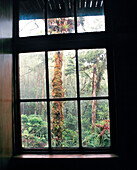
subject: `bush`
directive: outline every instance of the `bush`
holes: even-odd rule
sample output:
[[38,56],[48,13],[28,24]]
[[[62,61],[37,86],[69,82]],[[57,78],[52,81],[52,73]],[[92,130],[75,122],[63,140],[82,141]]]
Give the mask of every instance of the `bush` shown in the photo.
[[31,115],[27,117],[26,115],[22,115],[21,117],[22,131],[22,146],[26,148],[40,148],[47,147],[48,145],[48,135],[47,122],[42,120],[41,116],[39,115],[33,115],[35,114]]

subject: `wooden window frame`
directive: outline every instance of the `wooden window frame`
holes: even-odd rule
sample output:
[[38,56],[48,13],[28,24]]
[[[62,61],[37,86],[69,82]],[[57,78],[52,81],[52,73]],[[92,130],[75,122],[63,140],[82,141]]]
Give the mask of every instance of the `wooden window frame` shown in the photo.
[[[115,153],[116,149],[116,121],[115,100],[115,87],[114,65],[113,42],[113,34],[111,18],[111,4],[109,0],[105,0],[104,11],[105,9],[105,27],[106,27],[104,32],[79,33],[77,33],[77,24],[75,24],[75,33],[68,34],[48,35],[37,36],[27,37],[19,37],[19,4],[14,0],[13,20],[13,51],[14,57],[13,68],[14,76],[13,74],[14,84],[14,106],[13,127],[13,131],[14,137],[13,141],[14,145],[14,154],[29,153],[40,153],[49,154],[53,153],[68,154],[76,153],[80,154],[93,153]],[[48,65],[47,53],[48,51],[65,50],[70,50],[72,49],[76,50],[76,59],[77,81],[77,97],[75,98],[51,99],[49,99],[49,91],[47,90],[47,99],[31,99],[33,100],[27,99],[27,100],[19,98],[19,67],[18,54],[20,53],[45,51],[45,55],[46,71],[48,73]],[[51,145],[50,127],[50,123],[48,123],[48,133],[49,147],[45,149],[23,149],[21,146],[21,119],[19,114],[20,112],[20,102],[39,101],[47,101],[48,118],[48,122],[50,122],[50,118],[49,101],[62,100],[62,101],[71,100],[76,100],[78,103],[78,110],[79,138],[79,148],[52,148]],[[98,148],[82,147],[81,136],[80,104],[80,100],[93,100],[96,99],[109,99],[110,121],[111,144],[110,148]],[[109,97],[80,97],[79,92],[79,83],[78,60],[78,49],[95,49],[104,48],[107,50],[107,57],[108,77],[108,81]],[[77,23],[76,10],[75,11],[75,23]],[[50,84],[46,81],[47,88],[48,90]],[[46,73],[46,79],[48,80],[48,75]],[[76,0],[75,1],[75,10],[76,8]],[[46,33],[47,31],[47,25],[46,27]],[[47,16],[45,13],[45,17]]]

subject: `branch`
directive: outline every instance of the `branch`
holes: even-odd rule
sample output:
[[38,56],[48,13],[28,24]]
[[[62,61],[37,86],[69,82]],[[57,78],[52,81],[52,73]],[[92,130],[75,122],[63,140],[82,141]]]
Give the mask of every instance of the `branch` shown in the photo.
[[90,66],[87,66],[80,70],[80,71],[84,71],[92,67],[92,65],[88,65]]
[[31,20],[30,22],[26,23],[24,27],[18,32],[20,32],[28,25],[32,22],[34,21]]
[[86,111],[87,108],[89,104],[89,102],[87,102],[84,110],[82,114],[83,115]]
[[[32,70],[25,73],[20,77],[22,77],[32,72],[33,71],[35,70],[31,69]],[[34,66],[37,67],[38,67],[42,64],[44,63],[42,62],[37,65]],[[34,68],[34,67],[33,66],[33,68]]]
[[107,58],[104,58],[103,63],[100,70],[99,71],[97,78],[97,91],[101,90],[100,89],[100,85],[102,78],[105,65],[106,59]]

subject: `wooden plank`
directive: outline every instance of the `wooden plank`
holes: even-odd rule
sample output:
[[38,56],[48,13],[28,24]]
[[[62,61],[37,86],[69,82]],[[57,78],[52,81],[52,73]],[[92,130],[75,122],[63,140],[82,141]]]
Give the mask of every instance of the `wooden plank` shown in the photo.
[[0,10],[1,14],[0,25],[0,169],[3,170],[7,165],[12,155],[12,59],[11,48],[12,28],[12,5],[10,0],[0,0],[0,5],[1,9]]
[[22,158],[20,159],[27,158],[118,158],[118,156],[114,154],[24,154],[20,155],[14,156],[14,158]]

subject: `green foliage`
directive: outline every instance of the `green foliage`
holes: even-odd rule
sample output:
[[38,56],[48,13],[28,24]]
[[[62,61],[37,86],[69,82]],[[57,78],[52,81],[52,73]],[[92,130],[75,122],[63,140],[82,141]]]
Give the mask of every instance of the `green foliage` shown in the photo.
[[89,131],[85,131],[83,135],[83,138],[82,142],[83,146],[88,147],[109,147],[110,145],[110,133],[107,131],[106,130],[103,136],[100,136],[102,129],[98,127],[94,126],[96,127],[90,127],[90,130]]
[[26,115],[22,115],[21,118],[22,125],[23,124],[28,122],[28,117]]
[[43,121],[41,117],[39,116],[34,115],[30,115],[28,121],[29,119],[29,121],[32,125],[39,126],[43,123]]
[[[36,115],[32,114],[34,115],[26,116],[28,115],[23,115],[21,116],[22,130],[22,141],[23,147],[28,148],[41,148],[48,147],[48,131],[47,122],[42,120],[42,116]],[[106,130],[103,136],[100,136],[102,130],[103,129],[95,126],[93,129],[91,122],[91,118],[90,118],[88,110],[91,107],[87,108],[87,112],[82,116],[82,143],[84,147],[109,147],[110,145],[110,134],[108,130]],[[76,117],[70,113],[68,113],[65,118],[65,122],[63,128],[62,139],[59,143],[58,147],[77,147],[78,145],[79,137],[77,128],[76,123]],[[105,120],[104,120],[107,116],[101,111],[104,111],[100,109],[100,112],[97,113],[103,117],[100,121],[98,118],[97,123],[103,126],[105,124]],[[52,146],[56,146],[56,141],[53,133],[52,144]],[[99,107],[102,108],[103,110],[103,107]]]
[[76,146],[74,147],[78,146],[78,132],[70,129],[65,129],[63,132],[63,137],[62,146],[69,147],[71,147]]
[[28,116],[27,115],[23,115],[21,116],[22,132],[22,143],[23,147],[28,148],[40,148],[47,147],[48,145],[48,137],[47,122],[42,120],[42,117],[37,115],[33,115],[35,114]]

